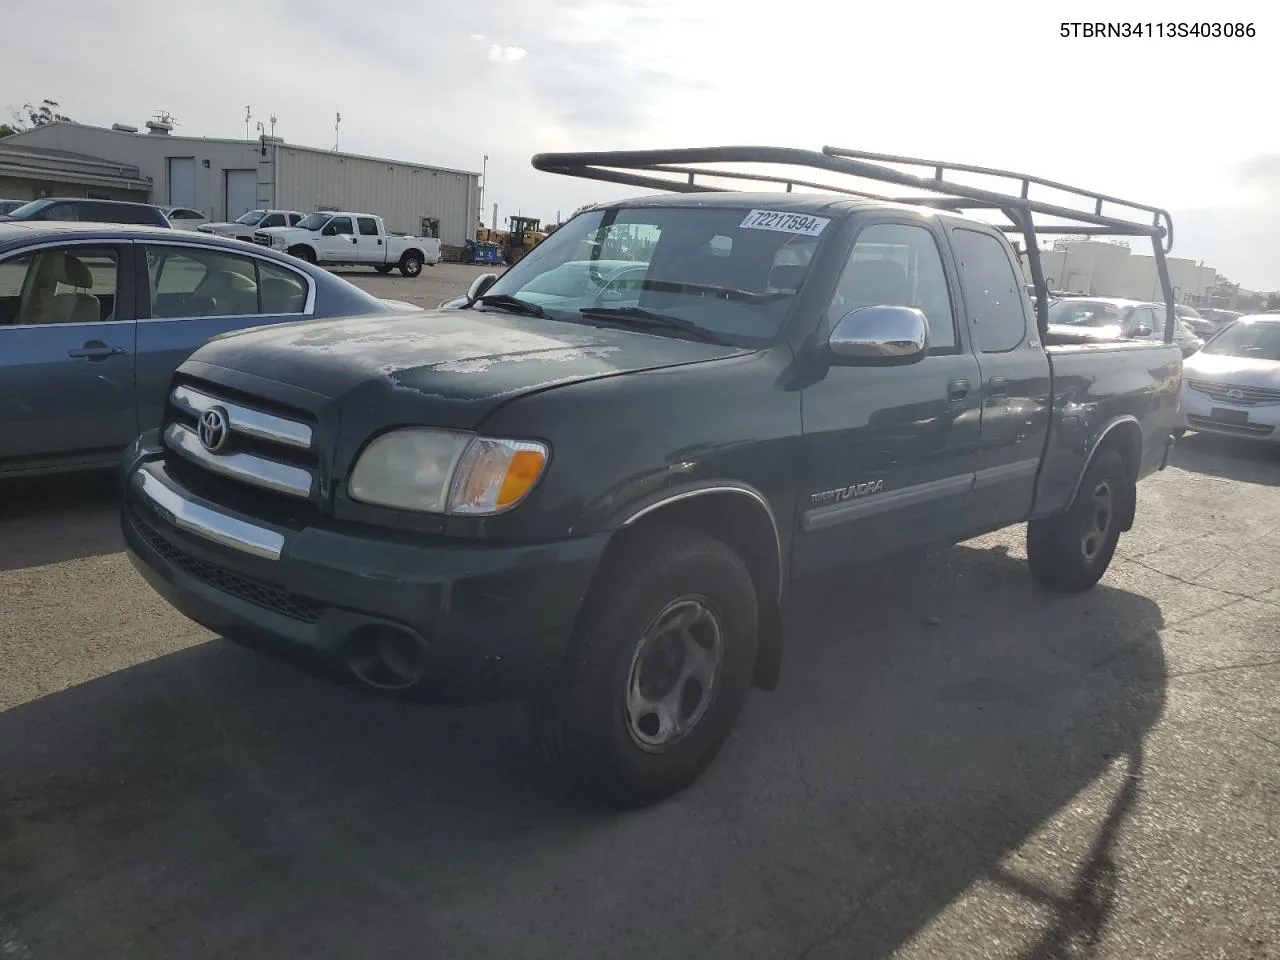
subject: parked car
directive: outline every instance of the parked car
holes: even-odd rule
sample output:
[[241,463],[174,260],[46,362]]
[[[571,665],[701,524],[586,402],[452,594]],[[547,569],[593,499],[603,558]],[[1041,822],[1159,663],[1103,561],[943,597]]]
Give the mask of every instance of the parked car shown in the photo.
[[0,217],[0,221],[13,220],[52,222],[83,222],[143,225],[169,228],[171,224],[160,207],[145,203],[122,201],[74,198],[45,198],[28,202]]
[[1242,316],[1212,338],[1202,350],[1185,362],[1180,401],[1179,432],[1188,430],[1280,442],[1280,315]]
[[260,227],[294,226],[307,216],[297,211],[274,209],[255,209],[247,212],[231,222],[209,222],[198,227],[198,231],[238,239],[245,242],[253,242],[253,232]]
[[[525,695],[540,741],[573,782],[613,804],[648,804],[693,782],[727,738],[751,685],[775,687],[783,651],[781,612],[794,582],[906,550],[942,545],[1029,520],[1027,547],[1032,574],[1053,590],[1084,591],[1099,580],[1135,514],[1137,481],[1162,466],[1172,441],[1181,357],[1176,345],[1134,342],[1059,347],[1031,315],[1014,252],[998,227],[958,213],[823,194],[716,192],[615,201],[580,212],[501,276],[476,277],[465,309],[428,311],[395,319],[323,321],[235,333],[206,344],[177,370],[162,427],[141,437],[123,462],[123,530],[136,567],[172,605],[214,631],[328,659],[369,691],[452,703]],[[631,250],[644,280],[602,300],[595,283],[565,288],[588,237],[604,252]],[[682,152],[538,157],[534,162],[580,175],[631,164],[635,181]],[[829,155],[787,150],[787,159],[829,169]],[[731,160],[774,157],[779,151],[731,148]],[[712,164],[716,150],[686,152]],[[1121,224],[1149,237],[1153,226]]]
[[15,209],[29,202],[25,200],[4,199],[0,199],[0,216],[6,215]]
[[[1065,296],[1054,301],[1049,308],[1049,331],[1064,340],[1083,341],[1126,339],[1163,342],[1167,310],[1164,304],[1115,298]],[[1205,344],[1184,321],[1178,319],[1174,337],[1184,356],[1190,356]]]
[[176,207],[166,207],[163,211],[173,227],[179,229],[194,230],[209,222],[209,218],[200,211],[188,208]]
[[1196,337],[1204,340],[1216,333],[1219,328],[1218,324],[1204,316],[1194,308],[1188,305],[1176,305],[1175,312],[1180,321],[1187,326]]
[[288,257],[226,239],[155,228],[19,222],[0,224],[0,476],[113,465],[139,432],[160,423],[172,372],[193,350],[212,337],[234,329],[308,318],[387,313],[393,310],[342,279]]
[[398,267],[403,276],[414,277],[419,275],[424,265],[435,265],[440,259],[440,239],[392,235],[386,231],[381,217],[362,213],[340,212],[311,213],[294,227],[260,228],[254,232],[254,243],[288,253],[309,263],[327,266],[371,265],[376,272],[385,274]]
[[1224,328],[1232,322],[1243,316],[1243,312],[1217,308],[1200,308],[1199,312],[1202,318],[1210,322],[1213,326],[1209,336]]

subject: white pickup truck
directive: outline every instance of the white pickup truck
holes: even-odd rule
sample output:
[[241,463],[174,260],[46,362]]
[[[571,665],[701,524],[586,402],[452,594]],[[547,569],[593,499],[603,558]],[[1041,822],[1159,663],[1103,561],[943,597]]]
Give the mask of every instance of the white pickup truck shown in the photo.
[[322,211],[309,214],[293,227],[275,227],[254,231],[254,243],[285,252],[311,263],[327,266],[368,265],[380,273],[387,273],[397,266],[405,277],[417,277],[424,265],[435,265],[440,259],[440,239],[391,235],[386,232],[382,218],[369,214],[339,211]]

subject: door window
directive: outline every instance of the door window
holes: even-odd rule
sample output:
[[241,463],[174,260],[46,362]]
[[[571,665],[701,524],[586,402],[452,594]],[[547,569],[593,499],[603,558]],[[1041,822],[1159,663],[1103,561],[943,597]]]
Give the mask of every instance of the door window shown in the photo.
[[93,323],[114,320],[118,277],[118,254],[112,250],[77,246],[61,250],[45,250],[0,264],[0,324],[12,325],[74,323]]
[[162,246],[147,247],[147,256],[151,293],[151,317],[159,319],[172,319],[217,316],[241,316],[303,313],[307,290],[303,280],[291,271],[256,259],[209,249]]
[[373,218],[367,217],[359,217],[357,220],[360,234],[364,236],[378,236],[377,222]]
[[828,311],[828,320],[833,325],[851,311],[866,306],[907,306],[921,310],[928,322],[931,354],[953,352],[958,348],[952,303],[937,242],[930,230],[920,225],[884,223],[871,225],[860,232],[845,267]]
[[288,226],[296,226],[303,219],[302,215],[294,213],[288,214]]
[[259,228],[276,227],[285,226],[285,219],[283,214],[278,213],[269,214],[258,224]]
[[960,284],[967,311],[971,319],[973,341],[978,350],[984,353],[999,353],[1011,351],[1024,341],[1027,329],[1026,299],[1021,280],[1017,276],[1005,246],[989,234],[967,229],[955,229],[950,232],[959,268]]
[[338,217],[331,220],[328,226],[328,232],[337,235],[353,235],[353,229],[350,217]]

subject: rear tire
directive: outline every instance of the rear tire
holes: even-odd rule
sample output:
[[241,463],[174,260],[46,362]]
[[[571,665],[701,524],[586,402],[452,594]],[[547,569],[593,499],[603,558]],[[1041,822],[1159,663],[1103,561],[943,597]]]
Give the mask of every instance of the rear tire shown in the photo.
[[382,275],[388,274],[392,271],[393,267],[392,265],[380,264],[374,266],[375,272]]
[[614,806],[628,808],[650,805],[690,785],[712,762],[736,723],[748,691],[757,651],[758,605],[753,581],[743,561],[724,544],[698,532],[672,527],[660,527],[637,533],[633,542],[611,553],[590,591],[558,684],[530,703],[530,717],[545,755],[583,794]]
[[1132,506],[1132,499],[1136,494],[1135,483],[1119,453],[1111,448],[1099,452],[1084,474],[1076,499],[1067,511],[1059,515],[1029,522],[1027,532],[1027,553],[1031,573],[1042,585],[1059,592],[1082,592],[1094,586],[1105,573],[1113,557],[1121,531],[1122,521]]
[[403,276],[410,278],[417,277],[421,272],[423,265],[423,260],[421,256],[413,251],[404,253],[399,263],[399,269]]

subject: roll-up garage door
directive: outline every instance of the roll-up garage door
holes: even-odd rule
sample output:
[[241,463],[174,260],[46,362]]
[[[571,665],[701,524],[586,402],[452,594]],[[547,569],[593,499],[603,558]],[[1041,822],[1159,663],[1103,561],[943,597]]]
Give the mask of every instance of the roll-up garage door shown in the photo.
[[225,215],[227,220],[232,221],[257,206],[257,171],[253,169],[245,170],[227,169],[225,173],[226,180],[225,201]]
[[169,157],[168,162],[169,206],[192,208],[196,208],[196,184],[195,161],[194,157]]

